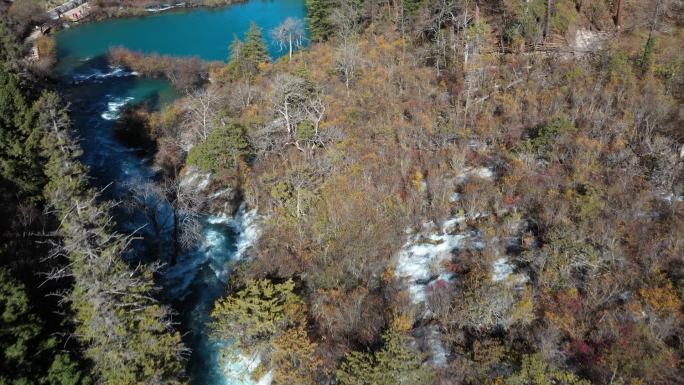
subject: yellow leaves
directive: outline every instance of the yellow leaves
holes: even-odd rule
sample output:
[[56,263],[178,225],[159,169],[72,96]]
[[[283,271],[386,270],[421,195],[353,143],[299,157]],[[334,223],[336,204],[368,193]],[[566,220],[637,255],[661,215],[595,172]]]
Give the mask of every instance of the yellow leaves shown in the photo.
[[503,176],[500,180],[500,185],[504,188],[501,188],[505,191],[513,190],[523,179],[523,175],[519,174],[510,174]]
[[381,276],[382,282],[386,284],[386,285],[390,284],[394,282],[396,278],[396,272],[394,268],[389,266],[384,269],[384,270]]
[[512,310],[511,315],[511,322],[518,322],[522,324],[529,324],[533,321],[535,317],[534,310],[534,299],[532,291],[530,289],[526,289],[523,294],[522,297],[517,304]]
[[414,187],[421,193],[426,191],[427,187],[424,175],[421,171],[417,170],[414,174],[414,176],[411,181]]
[[649,287],[640,289],[639,293],[646,304],[654,310],[660,315],[664,316],[677,313],[681,311],[682,305],[671,282],[668,281],[664,286],[656,287]]
[[575,287],[573,287],[569,289],[564,293],[564,297],[571,300],[578,300],[579,298],[579,290]]
[[52,59],[56,54],[57,46],[55,38],[51,36],[40,36],[36,42],[37,49],[39,54],[41,58],[47,58]]
[[640,301],[631,301],[626,304],[626,309],[630,314],[636,318],[641,318],[643,315],[643,307]]
[[251,104],[243,113],[243,119],[246,121],[258,121],[262,115],[263,111],[261,106],[257,104]]
[[274,380],[279,384],[313,385],[317,383],[316,377],[320,372],[322,365],[322,361],[316,357],[316,352],[317,344],[310,339],[305,329],[301,326],[289,329],[275,339],[273,343],[274,351],[271,358],[271,363],[274,369]]
[[500,362],[505,356],[506,347],[504,347],[500,340],[492,339],[483,339],[473,341],[473,361],[477,362],[485,366],[489,366]]
[[365,162],[374,161],[378,159],[377,153],[373,151],[368,151],[368,152],[361,156],[361,162]]
[[363,164],[359,163],[356,163],[351,166],[349,171],[351,175],[359,175],[363,173],[365,169]]
[[173,104],[163,109],[161,112],[150,114],[148,117],[149,126],[153,136],[159,136],[163,134],[163,130],[173,126],[180,122],[182,114],[181,108],[179,104]]
[[560,197],[560,192],[559,190],[555,188],[552,188],[547,190],[547,197],[550,199],[558,199],[559,195]]
[[554,312],[547,311],[544,314],[545,319],[557,327],[557,328],[565,331],[571,328],[572,324],[572,319],[568,319],[569,317],[563,314],[558,314]]
[[393,319],[391,323],[391,328],[402,334],[408,334],[412,330],[413,326],[413,315],[404,313],[405,314],[396,315]]
[[260,62],[257,67],[258,67],[259,72],[263,72],[261,73],[268,71],[272,66],[273,65],[267,62]]
[[593,139],[583,135],[579,135],[575,139],[576,144],[574,146],[583,150],[577,153],[576,153],[572,160],[573,165],[573,173],[572,177],[575,183],[584,183],[589,181],[592,179],[592,175],[601,171],[600,157],[603,150],[603,145],[599,140]]
[[549,305],[552,310],[547,310],[544,315],[547,321],[573,338],[580,338],[583,332],[583,328],[578,325],[578,320],[574,317],[581,307],[579,292],[577,288],[573,287],[556,294],[554,303]]

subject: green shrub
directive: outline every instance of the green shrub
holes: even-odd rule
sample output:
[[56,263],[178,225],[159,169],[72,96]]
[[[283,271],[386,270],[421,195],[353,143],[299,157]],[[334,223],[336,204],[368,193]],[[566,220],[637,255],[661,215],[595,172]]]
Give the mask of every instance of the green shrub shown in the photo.
[[187,164],[199,167],[202,171],[209,172],[215,172],[223,170],[230,170],[235,168],[240,160],[244,160],[249,157],[252,152],[251,147],[248,141],[245,128],[239,124],[231,122],[217,127],[208,137],[205,141],[193,147],[188,155]]
[[526,150],[536,154],[540,159],[547,160],[551,158],[556,142],[560,136],[573,133],[575,130],[573,123],[569,121],[566,117],[558,116],[551,119],[549,123],[537,129],[532,133],[531,138],[524,142],[524,147]]
[[523,357],[521,369],[514,375],[506,379],[505,385],[545,385],[549,384],[564,385],[592,385],[589,381],[580,378],[571,372],[559,369],[550,365],[543,360],[540,355],[527,355]]

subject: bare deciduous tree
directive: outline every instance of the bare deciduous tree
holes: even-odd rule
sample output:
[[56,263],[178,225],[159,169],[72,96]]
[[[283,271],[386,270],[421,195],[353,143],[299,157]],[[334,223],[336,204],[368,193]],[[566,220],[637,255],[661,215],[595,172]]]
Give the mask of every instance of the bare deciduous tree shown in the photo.
[[160,239],[165,228],[169,227],[168,220],[168,213],[165,212],[164,207],[167,203],[164,192],[155,182],[144,180],[136,180],[125,184],[124,186],[128,191],[128,199],[124,200],[123,207],[128,211],[130,216],[132,217],[139,213],[143,215],[146,221],[150,226],[156,240]]
[[302,46],[305,36],[305,30],[303,20],[289,17],[271,32],[273,39],[277,41],[281,50],[287,47],[289,51],[289,59],[292,60],[293,50],[298,49]]
[[330,17],[333,24],[337,27],[336,29],[342,38],[346,39],[357,34],[360,28],[360,23],[362,10],[359,6],[359,4],[353,1],[340,1],[337,7],[334,8]]
[[196,144],[206,139],[214,128],[214,120],[222,100],[221,95],[211,87],[209,88],[192,92],[186,99],[182,106],[185,114],[184,128],[181,139],[181,145],[186,152]]
[[126,185],[129,191],[129,199],[124,202],[124,206],[129,212],[132,217],[141,214],[153,232],[153,239],[157,242],[156,247],[161,247],[160,243],[165,237],[170,235],[173,246],[173,253],[170,258],[173,265],[180,253],[193,247],[202,238],[202,225],[201,221],[202,209],[205,203],[205,199],[195,186],[181,183],[181,178],[170,178],[158,183],[150,181],[135,181]]
[[287,139],[286,144],[294,144],[299,150],[304,151],[303,145],[312,148],[323,144],[319,126],[325,117],[326,107],[322,93],[310,82],[305,79],[296,76],[285,74],[277,77],[274,82],[271,97],[271,102],[276,113],[280,115],[285,126]]
[[301,78],[288,74],[283,74],[276,77],[273,83],[273,90],[271,96],[271,101],[276,112],[283,118],[288,135],[292,136],[296,134],[296,127],[298,123],[297,119],[299,106],[305,98],[304,90],[305,86],[305,80]]
[[206,204],[206,198],[197,186],[184,184],[180,178],[166,180],[162,187],[166,198],[173,210],[173,231],[174,253],[172,260],[173,264],[181,251],[189,249],[196,245],[202,237],[201,211]]
[[230,84],[231,91],[228,99],[228,103],[231,109],[235,111],[242,111],[248,108],[253,103],[255,99],[258,99],[260,89],[254,85],[251,78],[246,76],[242,79]]
[[349,39],[345,39],[337,50],[335,59],[337,68],[341,73],[344,79],[347,89],[349,89],[351,83],[354,79],[357,71],[362,61],[361,52],[358,44],[355,40]]

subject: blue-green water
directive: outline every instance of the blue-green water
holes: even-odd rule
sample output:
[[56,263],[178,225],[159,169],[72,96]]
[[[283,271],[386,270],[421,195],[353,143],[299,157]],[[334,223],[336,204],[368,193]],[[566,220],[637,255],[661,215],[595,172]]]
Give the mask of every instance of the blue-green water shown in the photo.
[[280,55],[278,48],[269,38],[269,32],[288,17],[305,18],[306,8],[303,0],[253,0],[221,9],[204,9],[171,11],[146,17],[112,19],[100,22],[87,24],[60,32],[58,36],[58,53],[60,60],[60,68],[77,66],[82,58],[91,58],[104,54],[113,46],[124,46],[133,50],[177,56],[198,56],[206,60],[227,60],[229,54],[228,49],[235,35],[243,38],[251,21],[256,22],[263,30],[273,57]]
[[[82,160],[88,166],[93,186],[104,189],[104,197],[122,201],[129,193],[129,186],[157,178],[150,153],[122,142],[114,133],[118,117],[126,106],[146,104],[155,110],[181,96],[165,79],[147,79],[124,68],[111,66],[105,56],[111,47],[120,46],[143,52],[179,56],[197,56],[205,60],[227,60],[229,47],[235,35],[242,37],[253,20],[264,30],[272,57],[277,58],[283,54],[269,38],[268,32],[288,17],[306,18],[305,0],[252,0],[245,3],[214,10],[201,9],[176,11],[144,17],[115,19],[84,24],[57,33],[58,59],[57,71],[61,79],[61,92],[70,104],[72,120],[79,135],[84,152]],[[238,255],[238,243],[243,245],[250,231],[245,231],[245,222],[239,217],[233,220],[208,218],[204,230],[204,239],[196,249],[181,256],[162,278],[165,295],[176,308],[185,343],[192,351],[188,364],[188,374],[193,385],[239,385],[224,376],[218,342],[209,338],[206,326],[214,301],[225,294],[229,263]],[[172,228],[154,232],[147,225],[136,233],[142,240],[135,249],[137,260],[145,261],[156,258],[166,258],[162,250],[169,250],[168,238]],[[125,213],[121,210],[114,213],[122,231],[137,229],[146,224],[144,215]],[[160,207],[162,214],[170,208]]]

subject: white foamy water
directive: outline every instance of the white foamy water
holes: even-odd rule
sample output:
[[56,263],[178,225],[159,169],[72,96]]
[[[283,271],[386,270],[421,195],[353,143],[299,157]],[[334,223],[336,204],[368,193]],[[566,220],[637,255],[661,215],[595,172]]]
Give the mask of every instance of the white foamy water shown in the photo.
[[135,99],[132,97],[114,97],[111,101],[107,102],[107,110],[101,114],[102,119],[109,121],[117,120],[120,116],[122,109],[130,102]]
[[[202,243],[195,251],[181,256],[175,265],[168,269],[165,276],[169,293],[177,299],[194,298],[195,303],[199,305],[203,314],[214,306],[214,301],[226,295],[225,288],[235,263],[245,258],[247,252],[257,241],[261,233],[259,216],[256,210],[247,211],[243,203],[235,217],[224,215],[210,216],[206,218]],[[227,363],[221,359],[221,350],[233,342],[229,340],[216,341],[206,336],[203,342],[195,346],[196,352],[206,362],[215,362],[216,367],[209,364],[208,368],[213,367],[209,382],[216,385],[269,385],[272,381],[272,373],[267,373],[258,381],[252,381],[251,375],[256,369],[260,362],[258,357],[249,357],[241,356],[236,360]],[[198,287],[194,284],[201,280],[204,286]],[[204,321],[198,322],[209,322],[208,314]],[[200,331],[206,327],[201,325]]]
[[[398,254],[395,266],[397,276],[404,285],[414,305],[426,305],[430,291],[446,289],[456,277],[449,269],[448,263],[452,262],[457,252],[464,249],[481,249],[485,247],[481,234],[477,231],[463,231],[459,229],[460,225],[466,221],[486,217],[488,213],[471,213],[467,215],[456,215],[438,225],[431,222],[425,223],[420,231],[407,230],[407,241]],[[448,353],[442,341],[441,333],[437,325],[428,325],[422,337],[423,341],[428,348],[429,362],[433,365],[439,367],[446,366]],[[491,179],[496,175],[491,168],[484,167],[476,168],[467,167],[455,177],[455,183],[461,183],[471,178]],[[417,317],[423,320],[429,320],[433,314],[428,309],[424,309]],[[463,198],[462,194],[454,192],[450,197],[450,202],[456,204]]]
[[[452,259],[453,254],[462,244],[468,234],[451,234],[452,226],[459,221],[459,217],[446,222],[438,229],[426,236],[420,233],[409,237],[407,242],[399,253],[396,268],[397,275],[406,281],[411,298],[414,304],[424,303],[427,298],[427,292],[434,283],[440,280],[448,281],[453,278],[453,274],[447,271],[444,265]],[[429,223],[424,227],[430,227]]]
[[224,385],[270,385],[273,380],[273,371],[267,371],[264,375],[255,382],[251,378],[252,373],[256,370],[261,363],[261,360],[259,356],[248,357],[241,354],[238,359],[224,365],[224,371],[226,376]]
[[[421,304],[427,301],[427,293],[438,282],[450,282],[454,277],[453,273],[447,271],[446,264],[450,262],[456,251],[464,247],[464,243],[468,241],[468,247],[479,249],[484,248],[484,244],[479,239],[477,232],[470,231],[464,232],[459,232],[457,227],[468,219],[462,215],[457,215],[443,222],[439,227],[430,222],[423,224],[423,229],[415,234],[410,231],[407,241],[398,254],[396,265],[397,276],[405,282],[414,304]],[[463,181],[473,176],[486,179],[492,178],[494,174],[490,168],[468,168],[456,177],[456,181]],[[463,197],[458,193],[454,193],[449,200],[453,203],[457,203]],[[483,213],[476,213],[468,216],[469,219],[475,219],[488,215]]]
[[94,69],[90,72],[82,74],[73,74],[73,81],[77,84],[92,81],[100,81],[105,79],[114,78],[120,78],[139,75],[137,72],[128,70],[122,67],[116,66],[109,66],[108,71],[104,71],[99,69]]
[[[201,244],[197,250],[180,257],[176,264],[168,269],[165,277],[169,282],[170,292],[175,296],[182,296],[187,294],[188,288],[192,283],[203,265],[207,265],[221,282],[227,282],[230,274],[232,264],[242,259],[249,248],[254,245],[260,235],[259,219],[256,210],[248,211],[242,206],[235,217],[223,216],[211,216],[206,219],[207,224]],[[234,235],[229,233],[230,229],[236,234],[236,240],[228,239]],[[233,240],[235,244],[235,249],[230,249]]]

